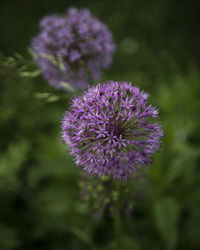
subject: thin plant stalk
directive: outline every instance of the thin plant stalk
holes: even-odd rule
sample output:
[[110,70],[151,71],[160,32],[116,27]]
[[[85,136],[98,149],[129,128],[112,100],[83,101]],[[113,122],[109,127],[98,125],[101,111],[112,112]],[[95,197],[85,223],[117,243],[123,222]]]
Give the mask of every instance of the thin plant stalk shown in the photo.
[[120,181],[118,180],[117,179],[115,184],[116,190],[116,212],[114,220],[115,226],[115,230],[116,244],[116,248],[117,250],[121,250],[122,249],[121,240],[121,230],[120,226],[121,228],[120,212]]

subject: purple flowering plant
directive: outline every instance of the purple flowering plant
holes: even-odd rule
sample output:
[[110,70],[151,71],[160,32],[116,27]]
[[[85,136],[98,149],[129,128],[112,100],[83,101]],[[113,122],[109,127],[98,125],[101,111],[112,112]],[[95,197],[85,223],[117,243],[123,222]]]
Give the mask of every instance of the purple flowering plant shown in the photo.
[[[90,204],[94,204],[96,218],[101,218],[108,207],[115,220],[115,224],[117,244],[117,249],[121,249],[120,218],[120,212],[124,211],[129,218],[135,203],[136,195],[124,180],[130,179],[133,175],[138,174],[138,170],[143,169],[152,162],[153,154],[159,150],[163,134],[162,125],[157,121],[159,113],[158,109],[148,103],[148,94],[142,90],[128,82],[106,81],[108,82],[91,87],[81,95],[73,98],[69,110],[64,113],[61,128],[61,138],[75,158],[75,163],[83,169],[81,184],[82,190],[79,195]],[[70,8],[64,16],[52,15],[44,17],[40,23],[40,32],[32,41],[33,56],[45,78],[51,85],[60,90],[67,90],[82,89],[88,87],[90,80],[99,80],[102,70],[110,66],[115,46],[109,29],[88,11],[83,9]],[[24,63],[18,71],[21,77],[37,77],[41,71],[29,71],[28,64],[21,55],[17,54],[11,61],[7,60],[7,65],[14,66]],[[36,97],[53,103],[61,98],[47,93],[36,93]],[[142,199],[145,200],[144,189],[139,190]],[[143,180],[139,174],[138,180]],[[141,186],[145,187],[144,182]]]
[[115,45],[113,41],[112,35],[106,26],[95,17],[92,16],[88,10],[83,9],[79,10],[75,8],[70,8],[64,16],[52,15],[44,17],[40,23],[40,32],[32,41],[32,45],[31,45],[36,57],[36,61],[40,68],[45,79],[52,85],[58,89],[65,90],[83,88],[87,87],[90,80],[96,80],[100,78],[102,70],[106,68],[111,64],[112,58],[112,54],[115,49]]
[[[158,120],[159,113],[157,108],[148,103],[148,94],[129,82],[108,81],[102,84],[91,86],[80,96],[73,97],[69,109],[64,113],[61,124],[61,136],[64,143],[75,158],[75,162],[83,171],[80,183],[80,196],[93,211],[94,218],[101,218],[107,212],[114,218],[116,238],[116,249],[122,249],[120,213],[131,218],[133,208],[138,197],[145,200],[146,186],[140,183],[140,170],[151,164],[154,153],[159,150],[163,134],[162,126]],[[90,80],[96,80],[100,78],[102,70],[110,65],[115,47],[112,36],[108,28],[86,10],[70,8],[64,16],[53,15],[43,18],[40,23],[41,33],[32,40],[32,48],[35,55],[35,59],[47,81],[58,89],[64,90],[83,89],[89,86]],[[137,177],[133,181],[135,185],[134,189],[130,180],[133,176]],[[139,189],[135,188],[138,184]]]
[[162,128],[159,122],[155,121],[158,117],[158,110],[147,102],[148,94],[127,82],[122,82],[110,81],[90,88],[82,96],[76,97],[72,100],[71,109],[65,113],[62,122],[62,141],[70,147],[72,155],[75,155],[76,164],[80,166],[89,174],[100,176],[108,176],[114,179],[124,180],[132,176],[138,169],[143,168],[151,163],[153,153],[159,149],[163,132]]

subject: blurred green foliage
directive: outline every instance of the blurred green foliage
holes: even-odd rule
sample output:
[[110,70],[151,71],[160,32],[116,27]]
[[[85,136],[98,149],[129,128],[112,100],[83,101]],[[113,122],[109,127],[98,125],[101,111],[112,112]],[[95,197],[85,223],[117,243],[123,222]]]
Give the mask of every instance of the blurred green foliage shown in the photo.
[[[50,13],[62,12],[70,6],[88,8],[109,26],[117,43],[117,48],[112,66],[103,76],[101,81],[109,79],[131,81],[150,93],[150,101],[160,109],[161,121],[164,127],[165,136],[161,152],[157,154],[151,167],[143,173],[148,179],[148,187],[146,191],[147,201],[141,202],[136,198],[131,219],[123,216],[121,228],[122,234],[123,250],[147,250],[196,250],[200,249],[200,177],[199,173],[200,153],[200,100],[199,47],[200,42],[198,1],[169,0],[165,1],[145,0],[141,1],[137,0],[115,1],[114,5],[112,1],[67,1],[61,0],[28,1],[23,0],[13,1],[2,0],[0,11],[0,45],[1,49],[0,64],[0,217],[0,250],[22,250],[45,249],[49,250],[94,249],[110,250],[115,249],[112,217],[106,216],[99,220],[92,217],[91,209],[80,198],[80,172],[75,165],[72,158],[67,152],[60,138],[60,122],[63,113],[68,107],[71,94],[59,93],[46,83],[32,65],[25,69],[22,60],[31,60],[26,50],[30,44],[30,40],[37,32],[40,18]],[[135,192],[134,178],[128,185]],[[10,59],[13,54],[18,63]],[[20,58],[16,52],[22,54],[24,59]],[[29,71],[28,75],[18,74]]]

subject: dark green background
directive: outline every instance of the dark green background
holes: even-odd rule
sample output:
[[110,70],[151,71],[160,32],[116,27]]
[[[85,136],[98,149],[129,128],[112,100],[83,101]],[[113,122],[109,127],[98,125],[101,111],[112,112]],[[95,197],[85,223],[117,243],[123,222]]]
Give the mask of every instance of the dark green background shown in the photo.
[[[19,51],[25,58],[30,58],[27,52],[31,39],[38,33],[38,22],[45,15],[53,13],[63,13],[70,6],[87,8],[110,28],[117,46],[112,65],[102,77],[101,82],[108,79],[130,81],[150,93],[150,101],[160,109],[160,119],[164,128],[165,136],[161,152],[156,154],[152,166],[144,173],[148,180],[148,188],[144,191],[148,201],[142,202],[136,198],[131,220],[123,217],[121,228],[123,249],[129,250],[196,250],[200,249],[200,134],[199,130],[200,124],[200,77],[199,73],[200,57],[200,32],[199,1],[173,0],[160,1],[152,0],[97,1],[93,0],[66,1],[62,0],[0,0],[0,46],[1,50],[0,87],[0,249],[5,250],[14,249],[21,250],[44,249],[51,250],[94,249],[94,245],[105,250],[115,249],[115,238],[112,219],[108,214],[100,220],[93,220],[91,207],[86,206],[79,196],[80,188],[78,184],[80,172],[74,164],[72,157],[68,154],[60,138],[60,120],[69,103],[69,95],[64,96],[56,102],[49,102],[45,99],[35,98],[35,93],[50,93],[57,96],[61,94],[48,85],[42,76],[33,79],[19,77],[16,67],[5,65],[6,58]],[[134,178],[128,186],[135,192]]]

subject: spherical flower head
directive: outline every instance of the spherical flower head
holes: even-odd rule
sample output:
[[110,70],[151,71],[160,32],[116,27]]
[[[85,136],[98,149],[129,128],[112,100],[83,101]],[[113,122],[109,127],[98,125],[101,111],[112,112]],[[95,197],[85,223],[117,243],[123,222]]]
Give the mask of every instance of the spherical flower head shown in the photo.
[[126,179],[139,169],[151,163],[152,154],[159,149],[163,132],[159,123],[154,121],[158,116],[158,110],[147,102],[148,94],[142,91],[137,87],[133,87],[131,83],[110,81],[90,88],[80,97],[75,97],[72,101],[71,110],[65,113],[62,122],[62,141],[71,148],[71,153],[75,156],[76,164],[82,166],[84,170],[91,174],[102,176],[110,176],[116,179]]
[[96,18],[91,15],[89,11],[83,9],[79,10],[71,7],[64,16],[51,15],[43,18],[40,23],[40,34],[33,39],[32,44],[32,48],[36,56],[36,60],[46,80],[58,89],[66,90],[66,86],[70,85],[74,88],[86,88],[89,80],[98,80],[101,74],[102,68],[106,68],[110,65],[113,51],[116,49],[110,32],[107,27]]

